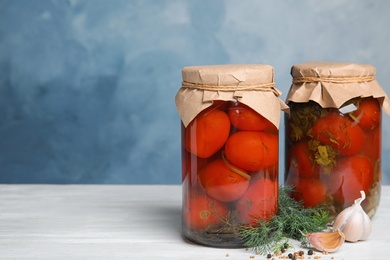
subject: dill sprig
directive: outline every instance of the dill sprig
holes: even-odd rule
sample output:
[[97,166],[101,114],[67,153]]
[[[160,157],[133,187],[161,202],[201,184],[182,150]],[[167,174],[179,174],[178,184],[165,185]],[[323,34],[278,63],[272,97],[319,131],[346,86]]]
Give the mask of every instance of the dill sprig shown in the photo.
[[285,244],[288,238],[298,240],[304,247],[306,242],[304,234],[321,231],[325,229],[329,219],[329,215],[325,208],[320,206],[313,208],[305,208],[302,203],[291,198],[288,194],[293,191],[293,186],[282,186],[279,188],[278,199],[278,213],[269,220],[258,220],[255,225],[241,227],[239,231],[240,236],[245,242],[245,246],[253,249],[256,253],[265,254],[270,252],[274,252],[279,249]]

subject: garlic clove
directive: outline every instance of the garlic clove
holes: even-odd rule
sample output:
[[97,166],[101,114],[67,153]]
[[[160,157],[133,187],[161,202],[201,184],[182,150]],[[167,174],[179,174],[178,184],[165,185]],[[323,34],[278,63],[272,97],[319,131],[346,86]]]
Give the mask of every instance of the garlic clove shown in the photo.
[[371,221],[368,215],[366,214],[364,214],[364,218],[365,228],[363,233],[362,231],[362,237],[361,235],[360,240],[366,240],[370,234],[371,232],[372,226]]
[[371,221],[370,219],[361,206],[361,202],[365,199],[365,195],[364,191],[361,191],[361,198],[356,199],[353,205],[349,207],[344,209],[336,218],[333,225],[333,229],[337,229],[341,231],[345,236],[346,241],[352,242],[356,242],[360,240],[364,240],[368,237],[371,232]]
[[357,214],[353,213],[354,214],[353,218],[352,216],[346,216],[346,218],[339,218],[348,221],[343,223],[339,228],[338,223],[339,222],[335,222],[334,228],[336,228],[342,231],[346,237],[346,240],[350,242],[355,242],[359,240],[362,236],[362,231],[360,227],[359,226],[363,221],[363,217],[361,214]]
[[337,249],[341,247],[345,240],[345,236],[344,235],[341,231],[337,230],[336,231],[330,232],[316,232],[310,233],[305,235],[308,240],[313,247],[318,250],[322,252],[333,252],[337,250]]

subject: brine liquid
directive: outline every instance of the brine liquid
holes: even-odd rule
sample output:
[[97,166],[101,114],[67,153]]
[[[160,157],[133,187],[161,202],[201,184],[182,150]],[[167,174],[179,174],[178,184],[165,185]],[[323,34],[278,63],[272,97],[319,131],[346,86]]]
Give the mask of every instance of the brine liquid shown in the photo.
[[290,195],[297,200],[302,200],[305,207],[313,207],[319,205],[325,205],[328,209],[332,219],[345,208],[353,204],[355,199],[360,198],[360,190],[365,191],[366,199],[362,202],[362,207],[371,218],[375,214],[380,200],[381,174],[381,107],[376,99],[369,97],[351,99],[341,109],[329,108],[322,108],[316,102],[300,103],[290,103],[291,115],[285,117],[285,184],[294,185],[295,191]]
[[[185,238],[194,242],[208,246],[228,248],[244,247],[244,242],[239,235],[239,230],[246,225],[255,224],[257,220],[265,220],[276,214],[277,210],[278,176],[278,131],[276,127],[250,108],[237,102],[229,101],[215,101],[213,105],[200,113],[187,127],[182,126],[182,179],[183,195],[182,216],[183,234]],[[258,150],[257,155],[253,154],[252,150]]]

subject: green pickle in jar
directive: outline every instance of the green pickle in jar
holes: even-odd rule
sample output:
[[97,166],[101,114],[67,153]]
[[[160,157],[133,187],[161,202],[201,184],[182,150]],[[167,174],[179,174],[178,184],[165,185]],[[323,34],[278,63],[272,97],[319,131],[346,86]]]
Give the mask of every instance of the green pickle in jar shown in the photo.
[[[277,97],[281,94],[274,88],[273,69],[270,65],[230,65],[192,66],[183,68],[183,84],[176,97],[176,104],[181,117],[182,183],[183,190],[182,207],[182,230],[184,238],[202,245],[227,248],[243,247],[245,242],[241,238],[238,233],[243,226],[254,224],[258,220],[266,220],[277,214],[278,172],[278,146],[280,111],[286,105]],[[266,106],[274,108],[267,112],[262,113]]]
[[362,64],[319,62],[310,62],[292,66],[291,73],[294,79],[286,101],[290,108],[290,114],[285,116],[285,184],[294,186],[294,191],[290,194],[295,199],[303,202],[304,207],[314,207],[320,205],[325,205],[329,212],[332,219],[345,208],[351,206],[360,195],[360,191],[365,191],[366,199],[362,202],[362,207],[370,217],[375,215],[380,200],[381,178],[381,141],[382,107],[388,112],[388,103],[386,95],[375,79],[375,68],[370,65]]

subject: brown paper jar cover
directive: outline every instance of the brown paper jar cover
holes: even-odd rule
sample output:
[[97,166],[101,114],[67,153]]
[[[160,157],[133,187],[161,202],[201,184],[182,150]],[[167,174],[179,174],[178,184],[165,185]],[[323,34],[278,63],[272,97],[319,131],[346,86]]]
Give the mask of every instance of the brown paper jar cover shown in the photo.
[[390,107],[387,95],[376,80],[376,69],[372,65],[366,64],[362,64],[335,62],[308,62],[294,65],[291,70],[291,74],[294,79],[286,99],[287,104],[291,101],[298,103],[302,103],[310,101],[314,101],[324,108],[339,108],[347,101],[356,97],[367,97],[371,96],[378,99],[384,111],[390,115]]
[[274,87],[274,69],[272,66],[263,64],[228,64],[224,65],[189,66],[183,68],[182,73],[183,82],[181,87],[177,93],[175,99],[177,110],[185,127],[203,110],[212,105],[214,100],[229,101],[236,100],[250,107],[263,116],[279,128],[280,118],[280,111],[288,109],[285,103],[279,98],[281,92]]

